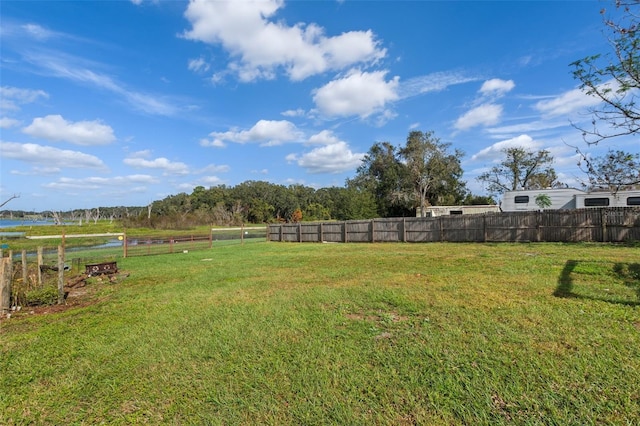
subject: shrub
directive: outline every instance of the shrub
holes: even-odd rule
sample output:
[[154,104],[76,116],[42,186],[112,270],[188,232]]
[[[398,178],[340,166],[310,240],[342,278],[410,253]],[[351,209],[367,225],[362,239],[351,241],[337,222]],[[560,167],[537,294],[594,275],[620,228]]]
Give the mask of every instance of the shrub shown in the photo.
[[57,303],[58,297],[58,292],[56,287],[50,286],[45,286],[45,287],[38,289],[27,291],[25,296],[26,298],[26,305],[28,306],[49,305],[53,305]]

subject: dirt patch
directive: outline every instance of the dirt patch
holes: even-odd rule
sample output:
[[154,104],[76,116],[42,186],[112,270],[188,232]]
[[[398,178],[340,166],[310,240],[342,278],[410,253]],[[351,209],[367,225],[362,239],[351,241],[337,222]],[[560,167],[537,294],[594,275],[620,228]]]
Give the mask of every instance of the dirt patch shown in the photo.
[[397,312],[390,312],[378,311],[377,315],[367,315],[360,313],[350,313],[345,315],[347,319],[358,321],[381,322],[403,322],[408,320],[410,318],[407,316],[398,314]]
[[377,340],[385,339],[389,339],[393,337],[393,334],[389,332],[384,332],[374,337]]
[[379,320],[379,317],[374,315],[367,315],[356,313],[351,313],[346,315],[346,318],[351,320],[358,321],[362,321],[364,320],[369,321],[375,321]]

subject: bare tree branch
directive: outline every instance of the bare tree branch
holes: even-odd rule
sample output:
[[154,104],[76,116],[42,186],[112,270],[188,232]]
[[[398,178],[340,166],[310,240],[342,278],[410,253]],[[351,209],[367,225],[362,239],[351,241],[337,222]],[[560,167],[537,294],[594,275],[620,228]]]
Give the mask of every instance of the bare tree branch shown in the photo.
[[13,195],[2,203],[1,205],[0,203],[0,208],[7,204],[8,202],[12,200],[20,197],[20,194],[15,194]]

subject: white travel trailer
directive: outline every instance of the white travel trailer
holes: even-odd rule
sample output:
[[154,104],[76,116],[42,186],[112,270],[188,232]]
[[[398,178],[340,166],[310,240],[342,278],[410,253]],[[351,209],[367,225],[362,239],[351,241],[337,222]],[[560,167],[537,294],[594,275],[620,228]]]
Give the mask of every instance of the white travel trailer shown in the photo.
[[585,192],[574,188],[562,188],[560,189],[530,190],[524,190],[508,191],[504,193],[501,203],[501,210],[506,212],[519,211],[533,211],[542,209],[536,203],[536,198],[542,195],[546,195],[551,203],[546,209],[576,209],[576,196],[580,194],[585,194]]
[[536,202],[536,198],[541,195],[546,195],[552,204],[543,208],[548,210],[555,209],[573,209],[607,207],[640,207],[640,190],[619,191],[616,195],[605,191],[587,192],[572,188],[561,188],[559,189],[531,190],[526,190],[508,191],[504,193],[501,203],[501,210],[505,212],[520,211],[532,211],[541,209]]
[[576,208],[609,207],[640,207],[640,190],[632,190],[628,191],[620,191],[615,194],[608,192],[592,192],[576,195]]

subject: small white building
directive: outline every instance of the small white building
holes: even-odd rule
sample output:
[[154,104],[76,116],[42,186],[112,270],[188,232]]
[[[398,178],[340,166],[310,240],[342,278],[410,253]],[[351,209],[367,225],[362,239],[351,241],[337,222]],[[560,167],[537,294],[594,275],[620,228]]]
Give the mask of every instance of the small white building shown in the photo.
[[[425,213],[424,217],[433,217],[453,215],[459,215],[480,214],[500,212],[500,209],[498,205],[466,205],[462,206],[431,206],[425,207]],[[416,217],[423,217],[421,214],[421,208],[417,207]]]

